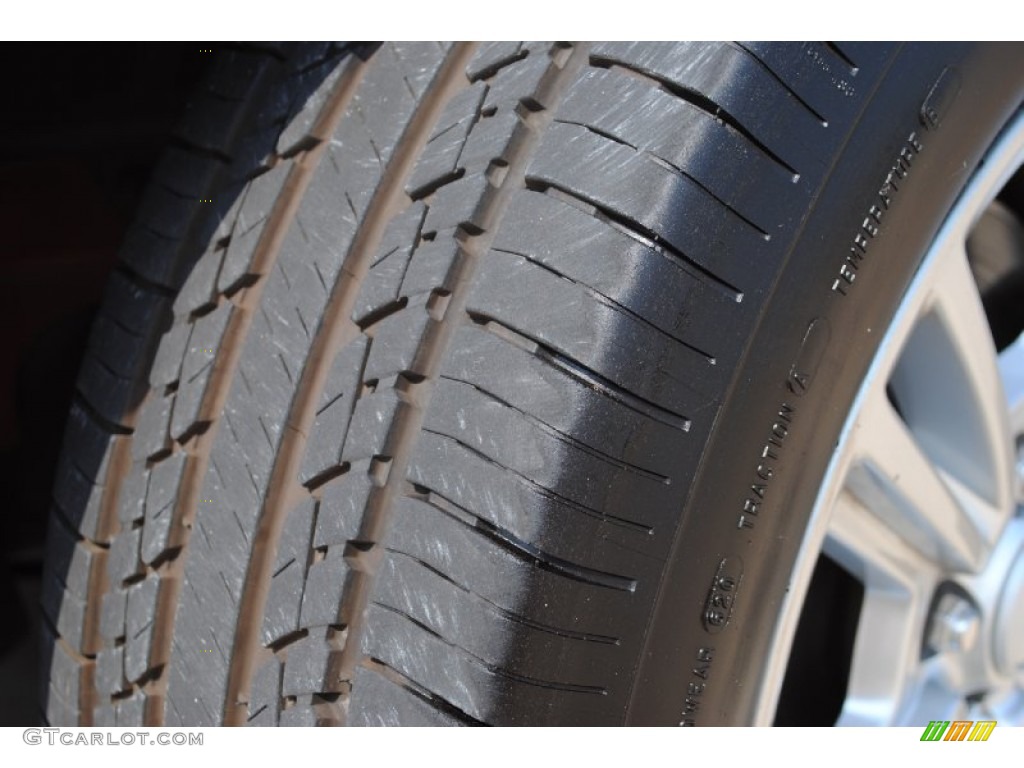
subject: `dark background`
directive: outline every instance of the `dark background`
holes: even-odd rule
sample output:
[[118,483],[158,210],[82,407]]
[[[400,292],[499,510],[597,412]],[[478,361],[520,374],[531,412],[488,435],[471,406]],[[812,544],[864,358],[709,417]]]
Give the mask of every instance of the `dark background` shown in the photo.
[[77,373],[92,318],[123,235],[162,148],[172,141],[174,127],[209,60],[199,50],[210,43],[4,44],[0,47],[0,337],[0,507],[3,517],[0,532],[0,726],[38,723],[38,600],[47,515],[54,470]]

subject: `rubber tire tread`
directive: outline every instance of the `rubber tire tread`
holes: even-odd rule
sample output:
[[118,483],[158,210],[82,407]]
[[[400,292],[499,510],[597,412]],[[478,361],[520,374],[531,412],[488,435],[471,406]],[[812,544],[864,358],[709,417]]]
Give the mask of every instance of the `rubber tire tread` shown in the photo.
[[85,725],[540,724],[614,724],[623,720],[637,657],[682,504],[737,364],[783,257],[859,106],[820,80],[857,74],[824,44],[399,44],[235,51],[215,76],[142,205],[83,370],[57,485],[49,571],[47,720]]

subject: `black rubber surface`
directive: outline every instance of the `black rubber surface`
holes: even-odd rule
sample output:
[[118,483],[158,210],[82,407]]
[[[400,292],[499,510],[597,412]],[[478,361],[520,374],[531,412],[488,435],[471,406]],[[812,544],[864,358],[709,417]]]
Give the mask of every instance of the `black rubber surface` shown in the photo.
[[[732,686],[719,686],[715,707],[697,706],[690,662],[727,667],[765,641],[780,586],[765,587],[763,614],[734,630],[729,647],[701,642],[705,593],[737,520],[730,488],[746,489],[747,473],[729,452],[794,416],[758,387],[768,366],[786,364],[808,325],[781,320],[818,276],[791,284],[815,245],[822,273],[834,277],[855,226],[840,203],[860,214],[915,121],[921,102],[948,63],[962,65],[979,128],[962,136],[974,159],[1021,98],[1019,81],[984,91],[973,86],[990,67],[1007,65],[1021,49],[995,49],[977,66],[968,48],[783,44],[394,44],[376,47],[284,46],[227,52],[143,203],[80,378],[55,497],[47,587],[48,721],[87,724],[592,724],[736,721],[748,713]],[[761,542],[744,551],[750,571],[793,560],[792,543],[779,559]],[[917,237],[924,243],[955,190],[938,191]],[[872,316],[882,316],[913,266],[913,249]],[[720,433],[739,419],[746,432],[724,447]],[[860,340],[850,371],[869,357],[874,340]],[[768,419],[740,420],[747,407],[770,411]],[[779,357],[760,344],[769,326]],[[850,153],[873,130],[870,152]],[[816,464],[799,487],[813,490]]]

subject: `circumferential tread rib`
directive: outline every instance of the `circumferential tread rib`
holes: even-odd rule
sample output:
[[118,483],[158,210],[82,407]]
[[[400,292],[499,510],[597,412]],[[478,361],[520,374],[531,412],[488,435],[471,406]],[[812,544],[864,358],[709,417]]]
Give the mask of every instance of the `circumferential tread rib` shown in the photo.
[[[308,398],[297,380],[313,350],[314,340],[288,319],[295,310],[319,318],[329,300],[322,283],[341,275],[346,246],[357,236],[359,222],[356,216],[326,218],[325,203],[341,198],[365,211],[369,196],[346,189],[352,182],[337,169],[376,158],[389,135],[394,148],[402,128],[395,120],[386,127],[370,125],[375,117],[360,99],[401,76],[401,66],[388,46],[369,62],[355,64],[352,78],[341,81],[323,109],[334,117],[323,121],[330,138],[297,166],[301,181],[291,204],[278,202],[275,211],[285,210],[287,217],[266,231],[277,254],[265,280],[253,287],[261,290],[248,300],[258,303],[263,333],[247,335],[237,361],[251,382],[272,383],[255,402],[234,380],[224,406],[235,425],[235,438],[219,432],[210,450],[229,477],[206,480],[203,492],[216,506],[198,508],[197,521],[208,520],[218,535],[209,542],[209,550],[192,552],[182,578],[192,588],[183,592],[173,632],[177,656],[168,667],[168,697],[176,698],[175,711],[188,722],[222,710],[228,723],[244,712],[227,692],[246,657],[235,639],[237,627],[242,627],[241,638],[252,633],[258,621],[247,608],[246,573],[251,569],[249,538],[265,541],[256,529],[261,502],[265,509],[261,520],[273,519],[272,510],[295,503],[305,491],[273,479],[294,477],[293,456],[286,443],[296,427],[286,428],[292,399],[304,404]],[[202,645],[189,649],[189,634],[216,639],[218,645],[232,648],[231,665],[210,670],[197,692],[195,682],[204,662]],[[243,519],[243,525],[222,523],[226,514]],[[218,582],[224,585],[228,602],[213,588]],[[311,242],[303,231],[316,231],[319,239]],[[274,370],[281,373],[278,383],[266,374]],[[248,448],[240,457],[236,446],[239,441]],[[305,220],[305,228],[287,224]],[[406,100],[410,107],[416,103],[410,94]]]
[[[138,542],[149,469],[133,459],[133,443],[155,446],[154,462],[170,455],[154,430],[162,429],[160,414],[169,415],[170,408],[149,407],[155,418],[140,418],[140,400],[153,401],[158,395],[146,392],[146,377],[169,319],[170,303],[185,273],[196,263],[209,240],[232,214],[231,203],[244,180],[257,176],[268,157],[273,163],[273,139],[282,121],[301,108],[312,82],[291,77],[283,64],[302,57],[304,48],[285,44],[279,57],[248,48],[220,50],[203,86],[234,94],[233,114],[217,126],[233,151],[212,164],[204,151],[169,149],[127,235],[92,335],[98,345],[88,351],[79,377],[80,407],[87,408],[93,420],[110,428],[119,436],[104,449],[90,449],[74,441],[66,442],[65,450],[86,473],[92,487],[70,480],[62,491],[59,482],[55,494],[66,518],[82,526],[86,535],[117,543],[130,532]],[[146,674],[111,700],[100,689],[93,662],[85,661],[77,674],[77,715],[63,708],[61,717],[43,698],[49,721],[62,724],[139,724],[157,699]],[[89,591],[79,622],[90,647],[99,648],[101,659],[124,620],[123,599],[118,620],[119,585],[108,582],[101,558],[94,558],[93,575],[80,584]],[[177,129],[187,144],[205,144],[213,135],[201,135],[218,121],[200,124],[186,117]],[[53,659],[54,679],[68,679],[70,671],[56,668],[61,636],[44,645],[44,669]],[[267,109],[265,90],[277,90],[292,103]],[[54,706],[66,707],[69,697],[54,691]],[[129,653],[124,663],[136,666],[140,657]]]
[[[329,300],[310,359],[303,373],[303,385],[312,390],[307,396],[300,387],[289,420],[296,428],[289,436],[293,441],[282,446],[260,527],[272,539],[276,537],[283,522],[278,511],[288,506],[290,499],[284,494],[274,496],[275,488],[290,483],[295,470],[287,464],[289,454],[296,463],[308,447],[303,438],[316,414],[308,409],[329,370],[332,358],[342,359],[350,347],[362,342],[361,333],[369,337],[365,342],[367,350],[358,367],[359,380],[348,384],[352,391],[349,429],[358,437],[362,428],[359,390],[378,349],[384,334],[381,328],[390,316],[405,311],[409,301],[404,297],[377,310],[361,320],[358,326],[348,325],[348,333],[335,331],[351,322],[362,276],[376,264],[367,260],[377,251],[392,216],[404,206],[399,191],[425,130],[443,101],[451,71],[463,61],[467,50],[465,46],[456,46],[442,58],[443,51],[435,50],[435,67],[440,67],[422,101],[409,103],[406,125],[400,138],[393,145],[371,146],[375,159],[383,166],[379,184],[349,242],[344,268]],[[236,656],[229,687],[239,693],[229,695],[227,718],[229,722],[246,712],[239,706],[233,714],[230,701],[245,701],[249,673],[245,666],[260,652],[241,631],[236,634]],[[257,569],[262,553],[257,552],[250,567],[246,609],[250,615],[242,617],[240,623],[258,621],[263,608],[264,598],[258,579],[264,578]],[[317,596],[320,607],[307,609],[313,598],[303,598],[303,615],[319,614],[332,608]],[[344,574],[332,571],[333,586],[326,590],[337,601],[337,595],[332,590],[343,586]],[[308,571],[310,583],[325,572],[325,566],[314,563]],[[325,686],[320,693],[336,693]],[[353,108],[360,108],[358,93]],[[329,612],[323,619],[330,622],[333,616]],[[347,432],[341,446],[348,442]],[[361,110],[364,119],[369,115]]]

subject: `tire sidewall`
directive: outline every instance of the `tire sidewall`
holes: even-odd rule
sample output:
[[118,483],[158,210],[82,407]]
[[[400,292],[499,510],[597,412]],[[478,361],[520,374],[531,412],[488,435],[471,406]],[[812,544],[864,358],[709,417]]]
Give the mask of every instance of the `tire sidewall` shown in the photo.
[[[933,46],[921,44],[902,47],[866,103],[790,251],[730,385],[686,504],[651,618],[627,716],[627,723],[705,725],[751,724],[760,695],[762,673],[814,503],[858,389],[929,243],[995,137],[1021,103],[1024,78],[1006,74],[1020,72],[1021,48],[1010,46]],[[706,615],[722,576],[737,585],[726,611],[710,623]],[[878,196],[887,179],[899,182],[885,206]],[[855,269],[849,262],[850,248],[861,248]],[[902,161],[903,176],[893,180],[890,171]],[[938,125],[925,113],[937,108]],[[878,232],[865,235],[865,222]],[[805,380],[794,386],[794,371]]]

